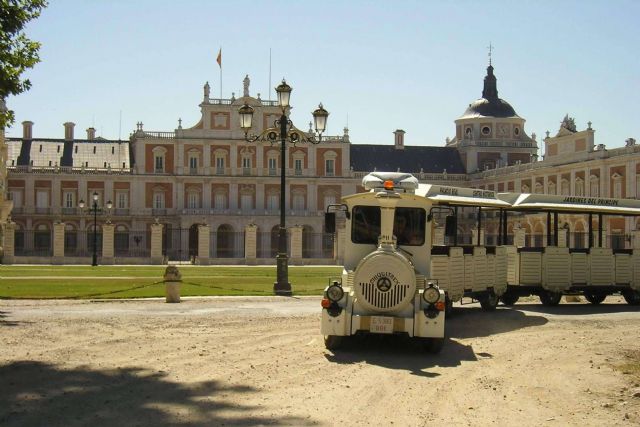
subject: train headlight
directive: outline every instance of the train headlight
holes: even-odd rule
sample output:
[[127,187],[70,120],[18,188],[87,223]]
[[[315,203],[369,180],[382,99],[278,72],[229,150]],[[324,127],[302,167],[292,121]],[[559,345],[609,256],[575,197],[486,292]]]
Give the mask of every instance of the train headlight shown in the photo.
[[337,302],[341,300],[343,298],[344,292],[344,291],[341,286],[339,286],[335,281],[334,284],[333,284],[327,288],[326,294],[328,299],[333,302]]
[[422,296],[423,296],[424,301],[429,304],[435,304],[440,298],[440,294],[439,290],[433,283],[429,283],[427,287],[425,289]]

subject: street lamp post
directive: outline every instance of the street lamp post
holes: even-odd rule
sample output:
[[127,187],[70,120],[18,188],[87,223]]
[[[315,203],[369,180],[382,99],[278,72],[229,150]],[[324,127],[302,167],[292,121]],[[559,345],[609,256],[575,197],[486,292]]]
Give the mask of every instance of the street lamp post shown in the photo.
[[[94,192],[92,196],[93,200],[92,206],[89,210],[90,212],[93,211],[94,216],[93,239],[92,266],[98,266],[97,259],[97,217],[98,207],[97,203],[99,198],[98,192]],[[82,210],[84,208],[85,204],[84,200],[81,199],[79,202],[79,206]],[[107,203],[107,207],[110,211],[112,205],[111,199]]]
[[259,141],[273,143],[280,141],[281,146],[280,165],[280,220],[278,238],[278,253],[276,257],[277,275],[274,290],[275,295],[292,296],[292,288],[288,278],[288,265],[287,240],[285,218],[285,182],[286,172],[285,165],[287,160],[286,153],[286,142],[294,144],[307,142],[317,144],[321,142],[322,134],[326,128],[326,122],[329,114],[323,107],[321,103],[313,113],[316,133],[304,132],[295,127],[287,115],[287,111],[290,107],[289,101],[292,89],[283,78],[281,85],[275,88],[278,98],[278,103],[282,111],[281,117],[275,121],[273,127],[269,127],[257,135],[249,134],[252,124],[254,109],[250,105],[246,104],[239,108],[240,125],[245,134],[245,140],[249,142]]

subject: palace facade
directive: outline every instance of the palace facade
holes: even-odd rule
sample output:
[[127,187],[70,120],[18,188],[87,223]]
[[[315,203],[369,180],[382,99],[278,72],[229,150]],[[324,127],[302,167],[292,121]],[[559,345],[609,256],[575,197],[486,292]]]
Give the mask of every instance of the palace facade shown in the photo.
[[[256,133],[271,125],[281,114],[277,104],[251,95],[249,77],[245,77],[243,97],[227,99],[211,99],[209,83],[204,85],[198,122],[187,128],[180,124],[171,132],[147,131],[141,122],[127,140],[107,140],[96,136],[95,128],[88,128],[85,135],[78,137],[73,122],[64,123],[64,138],[35,138],[33,122],[25,121],[21,138],[6,138],[6,177],[3,192],[13,204],[4,204],[2,221],[4,262],[87,263],[95,240],[101,263],[142,263],[192,260],[198,263],[272,263],[277,245],[280,199],[280,147],[263,143],[248,143],[239,124],[238,108],[247,103],[255,109]],[[323,232],[323,215],[326,207],[348,194],[362,191],[361,177],[374,170],[411,172],[424,182],[492,190],[626,198],[640,194],[640,152],[632,138],[625,147],[609,150],[602,144],[596,145],[593,127],[578,131],[572,118],[566,117],[556,135],[544,137],[545,157],[539,159],[536,135],[527,135],[524,121],[509,103],[498,97],[497,82],[492,65],[488,66],[481,98],[471,103],[461,117],[455,120],[455,136],[443,146],[404,146],[404,130],[395,130],[392,145],[352,144],[346,127],[342,135],[323,137],[321,144],[299,144],[287,146],[285,203],[292,263],[332,263],[341,257],[340,239]],[[525,220],[510,219],[509,234],[516,224],[526,229],[528,244],[544,244],[546,220],[532,216]],[[605,225],[608,234],[618,236],[608,244],[625,245],[625,235],[636,228],[635,220],[611,217]],[[562,216],[576,245],[582,245],[587,227],[584,218]],[[470,244],[474,221],[460,221],[460,233]],[[496,227],[489,219],[485,232],[488,245],[492,243]]]

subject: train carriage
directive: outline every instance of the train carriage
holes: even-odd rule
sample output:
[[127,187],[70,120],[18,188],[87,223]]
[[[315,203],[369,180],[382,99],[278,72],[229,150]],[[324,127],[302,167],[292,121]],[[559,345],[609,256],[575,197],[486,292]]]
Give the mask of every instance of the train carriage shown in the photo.
[[[466,297],[477,299],[485,310],[494,310],[500,300],[508,306],[524,295],[538,295],[544,304],[556,305],[564,294],[581,294],[594,304],[601,303],[609,294],[621,293],[629,304],[640,304],[640,249],[613,249],[604,247],[602,236],[603,217],[607,215],[622,216],[640,216],[640,201],[630,200],[509,193],[419,183],[411,174],[374,172],[362,179],[367,192],[344,196],[341,204],[329,206],[328,211],[343,211],[345,216],[344,265],[341,277],[326,288],[324,293],[321,330],[328,348],[336,348],[345,337],[361,333],[405,334],[423,341],[430,352],[439,351],[444,341],[445,314],[454,302]],[[507,235],[509,219],[512,227],[527,215],[547,215],[547,245],[529,248]],[[561,215],[588,215],[589,241],[587,248],[570,248],[558,239]],[[459,239],[458,220],[461,214],[474,224],[475,235],[472,241]],[[499,231],[492,245],[484,245],[483,226],[490,221]],[[336,212],[327,212],[325,228],[330,232],[335,231]],[[598,218],[597,242],[593,226],[594,215]],[[435,239],[436,230],[445,230],[442,238]]]

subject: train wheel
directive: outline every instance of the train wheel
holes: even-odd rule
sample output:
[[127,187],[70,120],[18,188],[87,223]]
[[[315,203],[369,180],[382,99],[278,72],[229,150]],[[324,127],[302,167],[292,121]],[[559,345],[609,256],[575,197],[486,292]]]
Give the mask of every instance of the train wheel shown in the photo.
[[424,341],[424,347],[425,351],[431,354],[439,354],[443,347],[445,342],[445,337],[442,338],[422,338]]
[[345,337],[339,336],[329,335],[324,337],[324,341],[326,349],[331,350],[335,350],[339,349],[342,345],[344,340],[342,339]]
[[601,303],[606,299],[607,295],[607,294],[595,292],[585,291],[584,293],[584,297],[592,304],[597,305]]
[[453,312],[453,301],[447,296],[446,295],[445,302],[445,315],[448,317],[452,316]]
[[479,301],[481,306],[483,310],[487,311],[491,311],[495,310],[498,304],[499,299],[495,294],[495,293],[491,291],[492,292],[487,292],[486,294],[479,298]]
[[511,293],[507,291],[507,292],[500,297],[500,299],[505,306],[512,306],[519,300],[519,296],[515,294]]
[[629,305],[640,305],[640,291],[633,290],[629,289],[622,292],[622,294],[624,298]]
[[543,290],[540,294],[539,298],[542,304],[548,306],[556,306],[559,304],[562,297],[562,293],[550,291]]

